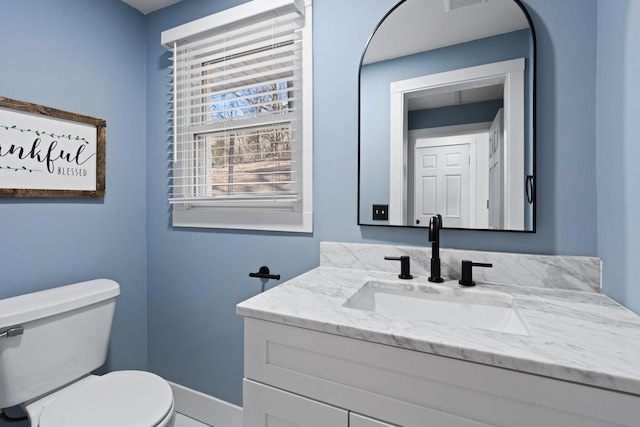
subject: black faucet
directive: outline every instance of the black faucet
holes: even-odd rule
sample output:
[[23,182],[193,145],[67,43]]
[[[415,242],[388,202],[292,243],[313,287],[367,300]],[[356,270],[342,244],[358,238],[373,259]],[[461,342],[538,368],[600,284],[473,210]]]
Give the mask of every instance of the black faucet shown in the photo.
[[431,282],[440,283],[445,280],[441,277],[441,267],[439,251],[439,234],[442,227],[442,218],[440,214],[437,214],[431,217],[429,225],[429,241],[432,242],[431,263],[431,276],[427,279]]

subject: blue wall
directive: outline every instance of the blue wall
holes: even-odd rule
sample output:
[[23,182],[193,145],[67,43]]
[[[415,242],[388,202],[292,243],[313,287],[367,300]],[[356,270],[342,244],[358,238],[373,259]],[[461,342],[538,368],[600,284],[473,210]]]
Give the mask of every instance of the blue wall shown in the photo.
[[[118,301],[108,369],[148,367],[173,381],[241,405],[242,351],[242,319],[235,314],[235,304],[260,292],[261,282],[247,276],[265,263],[286,280],[317,265],[320,241],[370,242],[427,245],[426,230],[356,227],[358,108],[358,70],[361,54],[374,27],[396,0],[315,0],[314,78],[315,130],[314,170],[315,232],[304,235],[171,228],[167,196],[169,117],[167,112],[168,54],[160,45],[160,31],[244,2],[239,0],[187,0],[144,17],[118,0],[26,0],[0,2],[2,48],[0,95],[107,119],[107,197],[102,201],[55,201],[0,199],[2,228],[0,298],[94,277],[111,277],[121,282],[123,293]],[[624,223],[602,204],[597,222],[596,186],[611,194],[608,177],[596,179],[596,31],[598,6],[612,12],[611,23],[604,16],[599,27],[618,31],[600,42],[626,43],[623,50],[610,53],[631,80],[638,58],[628,34],[616,27],[628,12],[623,1],[616,7],[594,0],[525,0],[538,34],[538,230],[537,234],[443,231],[443,247],[552,254],[601,255],[605,258],[605,282],[609,276],[608,265],[618,252],[615,245],[604,242],[632,232],[617,266],[626,272],[637,254],[637,201],[630,201],[636,176],[627,159],[625,169],[616,172],[610,181],[627,192],[621,198]],[[629,127],[638,110],[617,90],[605,100],[619,114],[603,115],[598,120],[599,147],[620,159],[638,157],[637,147],[632,147]],[[604,285],[631,305],[640,288],[625,274],[626,285]],[[598,70],[618,77],[617,65]],[[624,119],[624,134],[615,130]],[[608,145],[616,135],[623,140]],[[598,245],[596,225],[603,243]],[[638,11],[630,15],[638,22]]]
[[598,2],[598,43],[597,108],[596,113],[597,123],[598,231],[598,254],[603,260],[603,285],[605,293],[640,314],[640,289],[636,264],[640,255],[640,193],[637,186],[640,181],[640,148],[637,125],[640,109],[638,102],[640,95],[640,50],[640,2],[633,0],[622,0],[614,2]]
[[147,369],[146,203],[145,148],[145,46],[144,17],[120,1],[50,0],[0,1],[0,96],[38,104],[104,119],[107,123],[106,199],[93,201],[57,199],[0,199],[0,299],[89,279],[104,277],[115,279],[121,286],[121,294],[118,299],[107,364],[100,370]]
[[[318,265],[319,242],[324,241],[373,242],[427,246],[427,234],[421,230],[357,226],[358,89],[358,69],[362,52],[373,29],[396,0],[314,0],[314,222],[314,234],[302,235],[212,230],[171,229],[167,194],[167,143],[169,139],[167,114],[168,54],[159,44],[161,31],[240,3],[229,1],[184,0],[180,3],[148,16],[148,79],[147,218],[149,264],[148,277],[149,367],[169,379],[236,404],[241,404],[242,352],[242,319],[235,314],[235,304],[260,292],[260,280],[249,278],[247,274],[266,264],[285,280]],[[595,136],[596,0],[568,0],[555,2],[528,0],[526,4],[534,22],[538,39],[538,208],[538,230],[536,234],[479,232],[447,230],[442,233],[443,247],[551,254],[596,255]]]
[[170,380],[237,404],[241,404],[241,383],[243,368],[242,340],[243,336],[242,319],[235,314],[235,305],[259,291],[259,283],[247,275],[265,263],[281,274],[290,277],[312,267],[317,254],[305,263],[283,266],[282,259],[300,259],[295,253],[300,251],[291,241],[299,239],[263,234],[187,229],[172,229],[168,199],[169,123],[168,102],[170,53],[160,45],[160,33],[165,30],[239,4],[244,1],[187,0],[149,15],[147,19],[147,207],[147,225],[149,260],[148,276],[149,368]]
[[436,108],[411,111],[408,112],[408,130],[420,129],[460,125],[474,123],[490,122],[493,121],[500,108],[503,108],[504,104],[503,100],[494,100]]
[[145,111],[145,46],[144,17],[120,1],[106,0],[88,2],[84,0],[26,0],[0,2],[0,43],[2,54],[0,58],[0,96],[11,98],[105,119],[107,123],[107,153],[106,196],[105,200],[0,199],[0,298],[100,277],[113,278],[120,283],[122,293],[118,300],[107,369],[147,368],[146,246]]

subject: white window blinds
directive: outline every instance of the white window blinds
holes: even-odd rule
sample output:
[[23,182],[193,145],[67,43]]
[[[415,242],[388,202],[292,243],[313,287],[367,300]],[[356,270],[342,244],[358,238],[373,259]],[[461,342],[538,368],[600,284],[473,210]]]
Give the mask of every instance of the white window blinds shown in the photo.
[[[295,0],[263,0],[251,2],[192,23],[201,29],[194,35],[179,37],[179,26],[174,34],[163,33],[163,43],[170,46],[173,53],[172,93],[173,112],[172,174],[170,202],[187,206],[254,203],[285,204],[293,210],[302,197],[302,68],[302,28],[304,24],[304,8]],[[176,40],[165,43],[165,36]]]

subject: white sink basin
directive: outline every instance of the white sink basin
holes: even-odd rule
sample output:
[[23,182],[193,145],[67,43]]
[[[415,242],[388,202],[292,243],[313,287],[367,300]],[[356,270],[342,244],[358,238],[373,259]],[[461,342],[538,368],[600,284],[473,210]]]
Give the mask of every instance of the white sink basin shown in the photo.
[[370,281],[345,302],[344,306],[351,308],[375,312],[386,315],[410,319],[433,321],[456,326],[466,326],[500,332],[523,335],[529,335],[526,324],[520,317],[512,301],[512,297],[506,294],[449,288],[443,286],[404,284],[389,282]]

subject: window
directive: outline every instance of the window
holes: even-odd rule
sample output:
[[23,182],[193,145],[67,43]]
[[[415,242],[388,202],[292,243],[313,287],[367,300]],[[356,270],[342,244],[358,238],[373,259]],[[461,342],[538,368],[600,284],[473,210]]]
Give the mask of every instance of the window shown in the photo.
[[172,163],[170,184],[174,226],[227,228],[312,232],[312,157],[311,0],[254,0],[247,3],[163,32],[162,43],[173,51],[173,120]]

